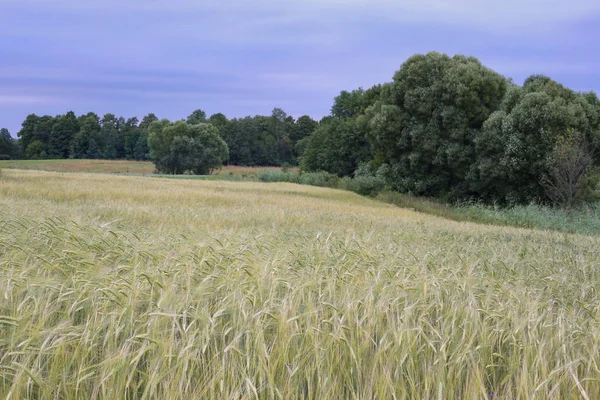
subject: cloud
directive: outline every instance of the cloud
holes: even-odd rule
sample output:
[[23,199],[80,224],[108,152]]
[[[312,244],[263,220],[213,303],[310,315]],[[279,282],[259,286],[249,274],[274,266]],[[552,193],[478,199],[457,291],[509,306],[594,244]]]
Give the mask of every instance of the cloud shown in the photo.
[[[503,31],[509,33],[513,30],[553,29],[556,23],[568,23],[600,14],[600,2],[587,0],[438,0],[234,0],[207,1],[189,0],[85,0],[28,0],[39,7],[58,8],[72,12],[88,11],[93,12],[101,11],[106,14],[135,12],[141,15],[145,13],[186,14],[191,16],[210,15],[213,20],[235,29],[252,30],[264,26],[276,26],[291,25],[304,21],[332,23],[361,19],[368,15],[383,20],[393,20],[407,23],[428,22],[436,22],[452,25],[470,26],[488,30]],[[23,0],[0,0],[0,4],[16,5],[21,4]]]
[[44,104],[55,103],[58,99],[46,96],[25,95],[19,94],[0,94],[0,105],[7,106],[17,105],[38,104]]

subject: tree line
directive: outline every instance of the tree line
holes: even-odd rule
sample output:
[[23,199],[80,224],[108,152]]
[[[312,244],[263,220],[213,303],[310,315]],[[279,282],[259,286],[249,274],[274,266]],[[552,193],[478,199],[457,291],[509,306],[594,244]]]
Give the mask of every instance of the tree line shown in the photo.
[[19,156],[29,158],[94,158],[152,160],[159,171],[173,173],[204,173],[224,163],[254,166],[300,165],[302,171],[324,171],[343,177],[361,176],[362,180],[370,175],[385,180],[387,187],[400,192],[446,199],[475,199],[486,202],[517,203],[555,201],[570,204],[592,198],[598,185],[597,167],[600,163],[597,151],[600,145],[600,101],[594,92],[576,92],[545,76],[533,75],[520,85],[484,66],[477,58],[460,55],[453,56],[433,52],[410,57],[393,76],[392,81],[374,86],[366,90],[343,91],[335,98],[330,114],[318,122],[306,116],[295,119],[276,107],[271,115],[229,119],[224,114],[214,114],[208,118],[202,110],[195,110],[186,120],[171,122],[149,114],[140,122],[135,118],[126,119],[107,113],[102,119],[92,113],[77,117],[72,112],[54,117],[29,115],[21,126],[18,147],[5,129],[0,135],[0,157]]
[[[15,141],[6,129],[0,130],[0,158],[55,159],[110,159],[151,160],[153,153],[149,145],[150,128],[154,122],[164,127],[167,120],[159,120],[155,114],[148,114],[140,121],[135,117],[126,119],[110,113],[100,117],[93,112],[77,117],[73,111],[62,115],[55,116],[30,114],[26,118],[17,134],[19,139]],[[235,165],[254,166],[268,166],[297,165],[299,155],[296,149],[296,143],[314,131],[319,123],[308,116],[302,116],[296,120],[279,108],[275,108],[270,116],[257,116],[229,119],[223,114],[219,113],[208,117],[203,110],[195,110],[184,120],[172,122],[174,124],[183,122],[190,126],[208,124],[216,128],[219,135],[227,145],[229,154],[225,161]]]

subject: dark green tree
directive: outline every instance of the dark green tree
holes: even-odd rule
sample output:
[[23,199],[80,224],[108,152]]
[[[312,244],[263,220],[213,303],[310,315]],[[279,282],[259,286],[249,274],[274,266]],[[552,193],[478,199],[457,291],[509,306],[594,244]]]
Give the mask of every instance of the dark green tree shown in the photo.
[[[22,124],[22,128],[17,134],[20,139],[20,143],[25,154],[31,154],[38,158],[48,156],[49,144],[51,134],[54,123],[54,118],[48,115],[40,117],[34,114],[30,114]],[[29,146],[33,141],[37,142],[33,148],[35,151],[32,150],[28,151]]]
[[555,149],[559,139],[570,130],[579,132],[592,149],[597,148],[600,141],[600,103],[594,93],[577,93],[544,76],[535,75],[527,79],[522,87],[512,86],[508,92],[499,110],[490,116],[476,140],[478,159],[470,177],[473,191],[485,199],[511,203],[520,203],[534,201],[543,201],[546,195],[541,180],[549,173],[547,160]]
[[227,127],[229,121],[225,115],[221,113],[219,113],[211,115],[208,122],[210,123],[218,129],[219,133],[224,132]]
[[155,114],[151,113],[144,117],[139,125],[139,128],[146,131],[147,134],[149,128],[152,123],[157,121],[159,120],[156,116]]
[[452,57],[434,52],[409,58],[394,76],[392,83],[383,88],[380,101],[367,111],[370,119],[369,140],[373,149],[376,163],[388,163],[387,181],[395,190],[430,196],[466,196],[470,194],[468,181],[471,168],[476,161],[475,142],[485,121],[499,107],[507,88],[507,82],[505,78],[482,65],[477,59],[459,55]]
[[28,159],[46,159],[47,155],[44,144],[39,140],[35,140],[29,144],[25,150],[25,154]]
[[197,109],[192,114],[187,117],[187,123],[192,125],[207,122],[207,118],[206,114],[203,110]]
[[71,145],[70,154],[70,158],[80,159],[91,158],[100,158],[102,155],[102,148],[104,147],[105,143],[101,133],[101,127],[99,117],[94,113],[89,113],[78,118],[80,129],[73,139]]
[[124,139],[122,135],[121,124],[122,126],[122,119],[117,118],[114,114],[108,113],[105,114],[100,122],[101,126],[101,132],[105,146],[103,154],[103,158],[110,159],[116,159],[124,153]]
[[184,121],[180,121],[173,124],[166,120],[154,122],[150,127],[148,142],[151,158],[159,172],[174,174],[180,174],[188,172],[196,174],[208,174],[214,169],[219,168],[228,157],[229,153],[226,143],[220,137],[218,131],[212,124],[204,123],[191,125]]
[[361,88],[350,92],[344,91],[335,98],[331,116],[323,118],[318,127],[312,134],[297,142],[296,150],[300,156],[300,165],[303,170],[312,171],[325,171],[343,176],[351,176],[360,164],[368,162],[372,158],[370,146],[366,138],[368,127],[364,114],[365,110],[379,99],[382,89],[382,85],[377,85],[365,91]]
[[131,160],[131,159],[135,159],[136,147],[142,132],[147,132],[146,130],[142,130],[138,125],[138,121],[137,117],[130,118],[123,124],[121,129],[124,143],[123,145],[124,151],[123,158]]
[[18,157],[18,149],[16,148],[16,144],[10,133],[5,127],[0,130],[0,155],[4,158],[9,158],[13,159]]
[[308,171],[325,171],[343,176],[351,176],[361,163],[367,163],[371,158],[371,151],[365,137],[366,125],[364,121],[358,121],[353,118],[340,119],[335,118],[317,127],[316,131],[298,143],[301,153],[301,169]]
[[133,157],[137,161],[141,161],[148,160],[149,154],[148,156],[149,151],[148,144],[148,134],[144,132],[141,132],[135,147]]
[[76,116],[74,112],[70,111],[68,113],[56,117],[50,134],[49,143],[49,156],[57,158],[68,158],[72,140],[79,130],[79,124]]

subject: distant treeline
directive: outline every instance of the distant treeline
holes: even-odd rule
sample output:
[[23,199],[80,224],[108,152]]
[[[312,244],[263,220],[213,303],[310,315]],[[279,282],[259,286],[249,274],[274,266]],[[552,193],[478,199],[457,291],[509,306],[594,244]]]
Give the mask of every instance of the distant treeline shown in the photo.
[[[404,193],[448,199],[475,199],[486,202],[519,203],[551,201],[571,206],[580,201],[592,199],[597,192],[600,139],[600,101],[594,92],[576,93],[545,76],[532,75],[521,86],[482,65],[476,58],[459,55],[452,57],[434,52],[409,58],[394,75],[392,81],[365,90],[343,91],[335,98],[330,115],[317,122],[305,115],[296,120],[277,108],[271,115],[228,120],[222,113],[206,118],[204,111],[198,110],[187,118],[188,125],[210,124],[227,146],[229,164],[256,166],[299,164],[302,171],[323,171],[343,177],[359,176],[364,180],[370,175],[379,181],[384,180],[387,188]],[[190,132],[186,140],[167,141],[173,150],[154,163],[170,171],[187,171],[201,170],[190,158],[201,156],[203,143],[212,141],[217,153],[223,154],[223,146],[214,141],[207,127],[187,127],[148,115],[139,124],[137,118],[123,119],[107,113],[102,119],[92,113],[78,117],[69,113],[58,117],[28,115],[19,134],[19,146],[10,143],[8,132],[2,131],[0,153],[31,158],[120,158],[144,160],[158,153],[148,148],[148,138],[154,124],[157,138],[172,136],[177,132]]]
[[[55,159],[73,158],[78,159],[115,159],[150,160],[148,141],[151,123],[162,122],[152,113],[144,117],[141,122],[135,117],[127,119],[110,114],[100,117],[94,113],[77,116],[71,111],[63,115],[49,116],[27,115],[18,134],[19,140],[12,140],[8,131],[3,128],[0,138],[0,158]],[[229,150],[229,163],[234,165],[263,166],[296,165],[298,154],[295,148],[297,142],[314,131],[319,124],[308,116],[302,116],[296,120],[280,109],[275,108],[270,116],[256,116],[230,120],[223,114],[215,114],[208,118],[203,110],[196,110],[184,120],[191,125],[208,123],[217,128],[222,139],[227,143]]]

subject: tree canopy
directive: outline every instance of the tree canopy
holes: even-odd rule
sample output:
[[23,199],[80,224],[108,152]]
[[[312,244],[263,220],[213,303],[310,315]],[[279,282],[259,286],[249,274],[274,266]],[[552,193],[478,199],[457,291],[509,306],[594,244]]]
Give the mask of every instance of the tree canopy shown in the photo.
[[209,174],[213,169],[220,168],[229,156],[227,145],[220,137],[217,128],[210,124],[206,123],[190,124],[184,121],[173,123],[164,119],[150,124],[148,142],[151,158],[159,172],[173,174],[191,173],[201,175]]
[[395,189],[420,195],[437,196],[453,194],[462,195],[469,194],[466,182],[471,166],[476,161],[475,141],[484,123],[492,112],[496,110],[504,97],[508,84],[505,78],[485,67],[476,58],[460,56],[450,57],[436,52],[424,55],[416,55],[407,60],[396,73],[391,84],[385,88],[379,101],[369,110],[370,126],[368,137],[377,160],[389,165],[389,182]]

